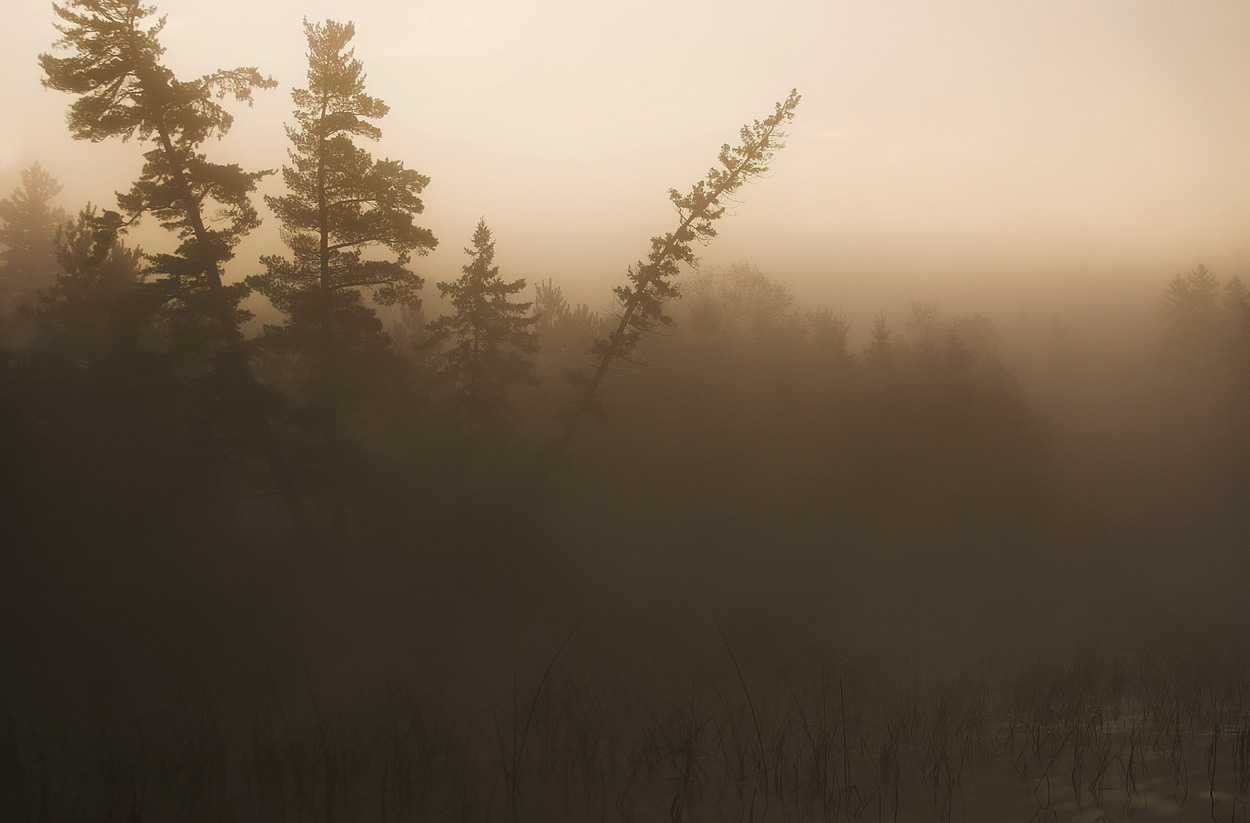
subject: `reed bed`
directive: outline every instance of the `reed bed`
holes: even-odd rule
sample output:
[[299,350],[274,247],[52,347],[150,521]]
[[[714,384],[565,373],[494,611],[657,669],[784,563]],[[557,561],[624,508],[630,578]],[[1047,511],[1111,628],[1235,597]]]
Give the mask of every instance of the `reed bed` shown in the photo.
[[726,643],[732,666],[681,682],[627,673],[577,672],[554,663],[516,674],[502,699],[440,706],[413,683],[382,687],[367,708],[324,707],[308,693],[298,701],[271,691],[247,712],[226,713],[203,701],[181,711],[116,718],[70,732],[11,711],[0,732],[0,819],[15,821],[836,821],[1069,821],[1250,819],[1250,686],[1238,664],[1157,656],[1094,656],[1066,663],[940,673],[917,666],[872,666],[825,660],[793,672],[779,665],[744,669]]

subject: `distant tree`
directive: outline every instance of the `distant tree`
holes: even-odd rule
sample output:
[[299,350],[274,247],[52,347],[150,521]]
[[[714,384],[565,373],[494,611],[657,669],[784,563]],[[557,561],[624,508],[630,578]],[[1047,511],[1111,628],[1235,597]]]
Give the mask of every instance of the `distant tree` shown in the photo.
[[56,256],[61,270],[54,285],[47,292],[52,302],[73,301],[101,303],[132,291],[141,283],[145,273],[143,266],[144,255],[139,247],[128,247],[121,235],[123,225],[121,216],[116,212],[107,210],[102,213],[93,205],[89,204],[72,220],[59,227],[56,238]]
[[34,312],[37,327],[36,346],[44,356],[60,361],[91,365],[108,358],[120,347],[133,343],[147,325],[151,311],[140,298],[139,291],[144,275],[142,250],[128,247],[119,235],[122,225],[121,215],[110,210],[101,214],[89,203],[75,218],[61,226],[56,236],[56,249],[60,272],[51,286],[39,295],[40,305]]
[[573,305],[565,298],[561,287],[549,278],[536,284],[533,311],[540,349],[535,358],[535,374],[542,383],[556,382],[571,373],[575,374],[577,367],[585,365],[585,354],[592,341],[608,331],[606,318],[583,303]]
[[891,339],[892,334],[884,314],[877,314],[870,328],[870,341],[865,351],[865,362],[869,367],[879,370],[886,370],[894,365],[894,345]]
[[571,305],[563,294],[562,289],[549,278],[536,284],[533,311],[536,322],[535,327],[544,357],[579,355],[583,353],[594,336],[604,331],[603,318],[584,303]]
[[419,309],[422,279],[408,268],[412,254],[425,255],[438,243],[430,231],[413,223],[424,208],[419,195],[430,179],[391,159],[377,160],[353,142],[357,137],[376,141],[382,133],[373,122],[389,113],[386,104],[364,92],[364,68],[348,45],[354,35],[353,23],[303,23],[309,48],[308,87],[293,91],[296,127],[288,127],[290,164],[281,170],[289,193],[265,199],[283,224],[283,236],[293,256],[263,256],[266,272],[247,281],[288,317],[285,326],[267,328],[266,342],[309,359],[312,366],[298,417],[322,430],[328,450],[345,429],[350,411],[376,394],[397,366],[390,342],[374,309],[362,302],[362,291],[369,291],[375,304]]
[[738,262],[723,270],[711,269],[699,273],[691,279],[685,299],[689,306],[692,327],[701,334],[718,336],[747,343],[759,343],[762,339],[775,336],[782,325],[792,319],[794,298],[787,287],[764,274],[756,267],[745,262]]
[[986,360],[996,357],[1002,338],[995,324],[988,318],[978,314],[956,317],[949,325],[949,332],[954,344],[973,359]]
[[1165,328],[1165,336],[1172,345],[1188,351],[1207,347],[1214,342],[1219,325],[1220,313],[1219,299],[1220,285],[1214,274],[1200,263],[1196,268],[1184,275],[1176,275],[1168,284],[1165,290],[1160,315]]
[[553,279],[549,278],[539,282],[535,286],[535,299],[533,303],[533,310],[536,322],[536,331],[542,335],[544,349],[551,345],[550,336],[557,322],[571,312],[570,304],[563,294],[562,288],[554,284]]
[[766,173],[767,165],[777,150],[783,147],[784,127],[791,122],[800,99],[797,91],[792,91],[785,101],[777,104],[774,113],[764,120],[742,127],[740,146],[723,145],[719,154],[720,168],[714,168],[685,195],[671,188],[669,196],[680,218],[676,231],[652,238],[650,254],[646,262],[640,261],[627,273],[628,283],[614,290],[622,310],[616,330],[595,341],[589,353],[598,365],[589,377],[577,376],[574,382],[578,397],[565,420],[559,441],[561,448],[568,443],[583,417],[599,411],[597,394],[599,387],[615,361],[628,357],[637,347],[643,336],[658,326],[672,322],[663,312],[666,303],[680,293],[674,280],[682,263],[693,264],[694,254],[690,244],[695,241],[706,242],[716,235],[713,223],[725,213],[725,201],[747,181]]
[[1236,343],[1244,344],[1250,337],[1250,291],[1238,276],[1234,276],[1224,287],[1221,307],[1222,325],[1228,338]]
[[416,356],[423,350],[429,337],[427,317],[423,308],[400,305],[397,319],[392,322],[389,331],[392,347],[396,354],[407,360],[420,359]]
[[813,346],[819,360],[837,365],[847,365],[853,361],[848,345],[852,323],[850,319],[827,309],[806,312],[805,323]]
[[440,282],[437,287],[456,312],[439,318],[429,325],[433,340],[452,342],[442,374],[455,382],[454,417],[459,430],[497,436],[506,432],[518,421],[508,399],[509,386],[532,381],[533,361],[528,358],[538,351],[537,317],[530,315],[531,303],[509,300],[526,287],[526,280],[505,281],[494,263],[494,241],[484,219],[479,221],[472,238],[472,247],[464,250],[471,257],[456,282]]
[[165,18],[149,23],[154,8],[132,0],[69,0],[54,6],[61,38],[56,42],[69,56],[40,55],[45,86],[75,95],[67,121],[74,138],[94,141],[135,137],[151,145],[138,181],[117,199],[123,216],[131,223],[149,212],[181,241],[175,252],[151,256],[149,270],[160,278],[151,285],[164,293],[170,345],[187,375],[194,417],[205,422],[195,438],[255,439],[268,462],[292,519],[301,524],[303,507],[288,466],[271,427],[260,391],[248,364],[251,348],[239,328],[249,315],[238,307],[248,287],[226,284],[222,270],[240,239],[260,223],[250,198],[264,172],[246,172],[237,165],[210,162],[199,147],[209,138],[224,136],[234,119],[217,101],[226,94],[250,103],[253,90],[277,85],[252,67],[217,71],[191,81],[181,81],[161,61],[164,50],[158,40]]
[[941,352],[943,346],[948,340],[945,325],[942,320],[941,313],[935,303],[912,302],[908,316],[903,325],[906,336],[906,343],[911,353],[924,357],[935,356]]
[[50,284],[57,271],[55,237],[58,226],[65,218],[64,212],[53,205],[53,200],[61,190],[61,185],[37,163],[21,171],[21,184],[10,197],[0,202],[0,282],[0,312],[22,305],[30,306],[35,303],[37,292]]

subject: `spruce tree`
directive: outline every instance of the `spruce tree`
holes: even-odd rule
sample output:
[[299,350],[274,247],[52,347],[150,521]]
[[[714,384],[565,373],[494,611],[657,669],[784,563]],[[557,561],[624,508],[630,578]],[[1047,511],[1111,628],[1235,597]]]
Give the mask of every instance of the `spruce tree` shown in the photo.
[[204,422],[194,437],[229,438],[221,446],[234,447],[236,438],[254,439],[269,464],[293,521],[303,524],[302,503],[269,421],[262,396],[248,364],[251,348],[239,328],[248,315],[238,307],[247,286],[225,283],[223,269],[240,239],[260,223],[250,198],[264,172],[247,172],[237,165],[211,162],[200,149],[207,138],[225,136],[234,120],[218,100],[226,95],[250,104],[253,91],[277,85],[252,67],[217,71],[190,81],[179,80],[162,62],[163,49],[158,38],[166,19],[150,20],[155,9],[136,0],[69,0],[63,5],[53,4],[61,37],[56,43],[68,56],[40,55],[45,86],[75,95],[67,121],[74,138],[95,141],[136,138],[150,146],[139,178],[127,193],[118,195],[119,208],[128,223],[149,213],[181,240],[175,252],[151,256],[149,269],[165,303],[172,355],[182,364],[190,394],[189,418]]
[[439,282],[438,288],[454,309],[454,314],[442,316],[430,324],[433,340],[451,342],[441,374],[454,382],[453,415],[458,429],[463,432],[495,436],[503,435],[518,421],[508,397],[509,388],[518,383],[534,382],[531,372],[534,364],[527,356],[538,352],[537,318],[530,314],[531,302],[514,302],[509,298],[526,288],[526,280],[505,281],[494,263],[494,242],[490,230],[483,219],[478,223],[472,238],[472,247],[464,249],[471,259],[455,282]]
[[355,33],[353,24],[329,20],[322,24],[304,23],[309,49],[308,87],[293,91],[295,126],[288,127],[290,164],[281,170],[289,193],[265,199],[283,223],[283,235],[292,255],[262,257],[266,272],[247,281],[288,317],[284,326],[267,328],[267,342],[308,359],[311,369],[297,417],[322,430],[329,453],[346,425],[349,412],[381,389],[397,362],[376,311],[362,301],[362,292],[369,291],[375,305],[419,308],[422,279],[409,268],[412,255],[425,255],[438,244],[431,231],[413,222],[424,206],[419,196],[430,179],[392,159],[375,160],[355,139],[377,140],[382,133],[374,122],[389,113],[388,106],[365,92],[363,66],[348,46]]
[[891,340],[892,334],[884,314],[879,313],[874,319],[870,329],[870,344],[865,350],[865,363],[869,368],[882,372],[888,371],[893,367],[895,358],[894,353],[895,343]]
[[1200,263],[1196,268],[1184,275],[1178,274],[1171,280],[1166,288],[1160,314],[1165,326],[1165,335],[1172,346],[1178,353],[1193,354],[1209,350],[1215,341],[1220,319],[1220,283],[1214,274]]
[[1250,290],[1239,277],[1233,276],[1223,288],[1223,294],[1221,302],[1221,318],[1226,337],[1239,345],[1244,345],[1250,334]]
[[51,283],[57,271],[55,238],[58,227],[64,219],[64,212],[53,205],[53,199],[61,190],[61,185],[37,163],[21,171],[21,184],[10,197],[0,202],[0,258],[0,312],[20,306],[31,306],[35,303],[37,292]]

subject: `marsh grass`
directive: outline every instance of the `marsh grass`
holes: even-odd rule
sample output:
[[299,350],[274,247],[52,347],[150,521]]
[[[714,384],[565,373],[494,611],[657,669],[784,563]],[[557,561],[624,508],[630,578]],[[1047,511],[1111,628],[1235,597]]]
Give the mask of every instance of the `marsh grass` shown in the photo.
[[0,819],[16,821],[561,821],[979,821],[1246,820],[1250,769],[1250,687],[1238,666],[1206,660],[1156,656],[1111,657],[955,675],[908,667],[828,661],[797,670],[775,663],[754,676],[725,638],[729,667],[684,681],[629,673],[574,671],[555,656],[529,671],[520,666],[502,699],[438,705],[415,684],[388,683],[368,706],[323,705],[309,684],[302,695],[277,683],[246,711],[228,711],[208,698],[74,728],[9,710],[0,731]]

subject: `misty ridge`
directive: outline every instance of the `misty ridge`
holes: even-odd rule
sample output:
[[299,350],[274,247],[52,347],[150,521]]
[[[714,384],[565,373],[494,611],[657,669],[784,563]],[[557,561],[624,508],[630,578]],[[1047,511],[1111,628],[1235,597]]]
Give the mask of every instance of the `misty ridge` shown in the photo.
[[[703,266],[697,254],[733,228],[732,207],[762,186],[803,108],[795,90],[719,149],[706,177],[671,188],[672,222],[645,239],[602,309],[569,300],[570,284],[512,274],[489,214],[453,238],[425,228],[421,158],[375,158],[389,106],[369,93],[352,22],[306,20],[307,82],[292,93],[287,163],[271,172],[214,160],[218,141],[276,81],[252,66],[185,78],[168,67],[159,12],[134,0],[71,0],[55,7],[59,36],[39,58],[47,88],[64,94],[75,139],[127,143],[145,162],[128,190],[87,203],[64,203],[55,156],[22,170],[0,203],[0,798],[3,820],[986,820],[1250,820],[1250,686],[1244,657],[1250,548],[1250,291],[1239,273],[1194,266],[1133,293],[1103,316],[1080,304],[992,317],[915,296],[904,309],[858,317],[796,300],[788,272],[764,259]],[[461,256],[459,275],[432,283],[422,261],[440,246]],[[237,250],[265,222],[282,244],[249,260]]]

